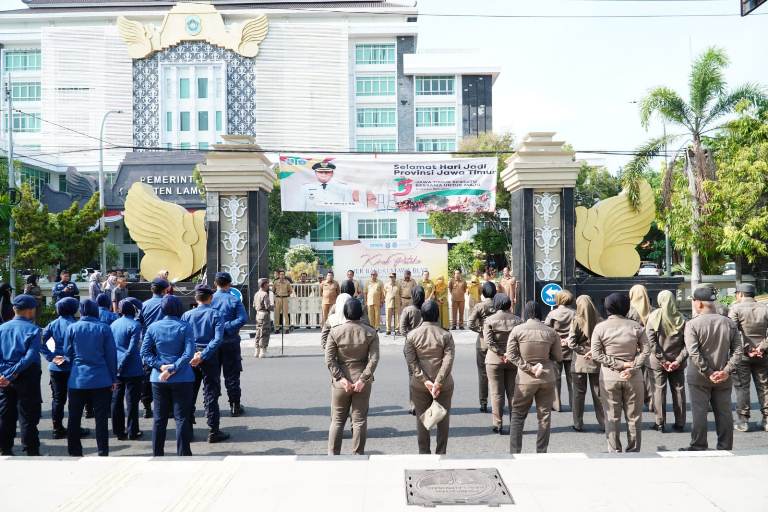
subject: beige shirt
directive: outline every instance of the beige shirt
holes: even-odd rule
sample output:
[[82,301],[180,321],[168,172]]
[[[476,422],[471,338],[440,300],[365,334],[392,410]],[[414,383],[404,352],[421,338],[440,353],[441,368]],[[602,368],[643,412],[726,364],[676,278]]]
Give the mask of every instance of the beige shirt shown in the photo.
[[633,320],[617,315],[611,315],[608,319],[598,324],[594,329],[591,340],[591,350],[593,359],[601,365],[601,378],[607,381],[616,381],[621,379],[620,375],[623,370],[624,363],[632,362],[632,369],[636,371],[640,369],[646,361],[649,353],[649,345],[646,333],[642,326]]
[[402,309],[400,316],[400,333],[404,335],[418,327],[422,322],[421,310],[414,305],[409,305]]
[[737,303],[731,306],[728,316],[736,323],[738,329],[742,334],[742,340],[746,349],[751,349],[758,348],[768,353],[768,305],[757,302],[753,297],[744,297]]
[[655,330],[652,326],[646,325],[646,331],[650,345],[650,352],[647,366],[656,370],[663,370],[662,363],[676,361],[680,364],[680,368],[684,368],[688,355],[684,340],[685,325],[678,331],[669,337],[664,331],[663,325],[659,325],[659,331]]
[[[528,321],[515,327],[510,334],[506,351],[506,357],[518,368],[517,379],[517,384],[537,384],[554,383],[556,379],[555,363],[562,361],[562,351],[559,336],[554,330],[538,320],[530,319]],[[533,367],[540,363],[544,369],[538,378],[534,375]]]
[[325,349],[325,361],[331,375],[334,386],[341,387],[338,381],[344,377],[351,383],[361,380],[366,383],[373,381],[373,375],[379,360],[379,339],[376,330],[357,321],[349,321],[331,329]]
[[284,298],[289,297],[292,293],[292,285],[288,279],[285,278],[274,281],[273,286],[274,293],[277,298]]
[[404,350],[405,357],[414,381],[423,385],[427,380],[441,385],[445,388],[451,387],[453,383],[451,375],[455,350],[454,341],[449,331],[444,330],[435,322],[423,322],[420,326],[409,332],[406,338]]
[[[567,342],[568,347],[575,356],[572,371],[575,373],[599,373],[599,365],[591,358],[591,345],[590,340],[583,332],[576,322],[572,322]],[[598,323],[603,320],[599,317]],[[588,353],[590,357],[585,357]]]
[[[506,364],[502,361],[502,357],[506,353],[509,337],[514,327],[522,323],[521,319],[509,311],[497,311],[486,318],[483,324],[483,337],[488,348],[485,360],[486,364],[497,365]],[[513,366],[511,362],[507,362],[508,366]]]
[[469,329],[478,333],[476,341],[476,348],[487,351],[488,347],[482,334],[483,332],[483,325],[486,318],[495,313],[492,299],[487,298],[478,303],[473,307],[468,319]]
[[385,306],[388,308],[394,308],[399,311],[401,308],[401,292],[399,283],[395,282],[394,284],[389,280],[384,286],[384,294]]
[[571,324],[575,315],[575,310],[567,306],[561,305],[550,311],[544,322],[547,326],[552,327],[558,334],[561,340],[562,356],[562,360],[571,360],[572,356],[570,348],[567,345],[567,340],[570,333]]
[[[686,374],[688,382],[694,384],[712,385],[709,376],[716,371],[725,371],[731,375],[735,372],[737,364],[742,360],[743,350],[741,338],[736,325],[732,320],[716,313],[705,313],[699,315],[686,323],[685,334],[685,343],[689,356],[690,362]],[[731,386],[731,379],[720,385]]]
[[338,283],[334,279],[330,282],[324,280],[320,285],[320,292],[322,299],[322,304],[325,305],[331,304],[335,304],[336,299],[340,293],[340,288]]
[[272,305],[269,296],[269,292],[259,290],[254,296],[253,302],[253,306],[257,313],[269,313],[272,309]]
[[449,282],[448,286],[451,296],[452,302],[464,302],[467,289],[467,285],[466,281],[462,278],[458,280],[451,278]]
[[502,277],[499,282],[499,292],[507,294],[509,296],[513,303],[516,303],[517,279],[513,276],[508,277]]
[[425,293],[425,300],[435,300],[435,295],[434,282],[430,280],[422,280],[421,285],[424,289]]
[[413,279],[407,280],[409,281],[403,280],[400,283],[400,292],[401,300],[407,301],[409,304],[412,300],[412,292],[416,285],[416,283]]
[[378,281],[369,280],[365,287],[365,291],[366,305],[371,306],[380,306],[383,301],[383,292],[384,290],[382,282],[377,280]]

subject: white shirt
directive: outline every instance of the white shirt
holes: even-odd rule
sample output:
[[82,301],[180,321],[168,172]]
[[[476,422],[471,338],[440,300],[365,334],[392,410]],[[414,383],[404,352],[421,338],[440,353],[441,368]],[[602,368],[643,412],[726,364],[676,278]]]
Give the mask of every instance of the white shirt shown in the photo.
[[352,189],[348,184],[338,181],[331,181],[326,184],[322,184],[318,182],[309,183],[302,186],[302,195],[304,199],[304,211],[320,211],[330,208],[337,208],[341,207],[345,209],[355,208],[359,208],[360,204],[353,201],[353,193]]

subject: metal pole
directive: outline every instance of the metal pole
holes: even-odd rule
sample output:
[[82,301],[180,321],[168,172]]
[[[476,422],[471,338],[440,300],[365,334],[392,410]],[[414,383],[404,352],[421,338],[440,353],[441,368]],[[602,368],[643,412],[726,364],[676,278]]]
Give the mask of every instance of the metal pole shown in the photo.
[[[669,217],[667,217],[665,225],[665,275],[670,278],[671,274],[671,266],[672,262],[671,245],[671,241],[669,235]],[[668,161],[666,137],[666,124],[663,122],[664,150],[664,158],[665,164],[664,173],[669,172],[668,167]]]
[[[104,158],[103,153],[103,142],[105,125],[108,115],[114,113],[123,113],[123,110],[111,110],[104,113],[101,124],[99,139],[99,169],[98,174],[99,196],[99,206],[102,211],[105,207],[105,199],[103,162]],[[100,269],[103,276],[107,271],[106,258],[106,253],[107,241],[106,243],[106,236],[102,242],[101,252]],[[99,228],[102,233],[105,229],[105,224],[104,215],[102,214],[100,218]]]
[[[7,153],[8,163],[8,178],[9,202],[11,199],[11,195],[16,188],[13,152],[13,108],[12,95],[11,74],[8,72],[5,92],[8,117],[7,131],[8,149]],[[9,283],[14,290],[16,288],[16,274],[14,265],[15,249],[16,244],[14,235],[15,229],[15,223],[12,214],[9,219]]]

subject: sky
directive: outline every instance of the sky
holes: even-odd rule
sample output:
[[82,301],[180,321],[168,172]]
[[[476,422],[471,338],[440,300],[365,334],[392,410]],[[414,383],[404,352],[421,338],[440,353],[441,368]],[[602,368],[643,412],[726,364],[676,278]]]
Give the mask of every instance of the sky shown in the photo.
[[[768,38],[768,3],[746,18],[739,17],[739,0],[549,0],[419,0],[419,50],[456,48],[478,50],[486,63],[499,66],[502,71],[493,88],[494,130],[498,132],[511,131],[519,142],[530,131],[555,131],[557,139],[566,141],[578,151],[633,150],[649,138],[662,134],[661,123],[652,124],[647,131],[640,126],[637,102],[653,87],[661,85],[672,87],[687,99],[687,81],[691,61],[708,46],[724,48],[732,61],[725,75],[730,85],[755,82],[768,85],[768,72],[764,52]],[[447,17],[427,16],[434,13],[443,14],[562,16],[705,14],[731,14],[726,17],[591,18],[535,18]],[[594,164],[604,164],[614,173],[629,157],[578,154]],[[0,0],[0,9],[22,8],[21,0]]]

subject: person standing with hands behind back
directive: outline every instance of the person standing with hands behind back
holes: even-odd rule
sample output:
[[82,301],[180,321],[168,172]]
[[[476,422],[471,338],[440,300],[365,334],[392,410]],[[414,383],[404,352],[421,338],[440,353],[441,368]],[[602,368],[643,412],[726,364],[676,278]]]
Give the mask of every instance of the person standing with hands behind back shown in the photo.
[[567,343],[574,355],[572,378],[573,382],[573,402],[572,406],[573,422],[573,429],[578,432],[582,432],[584,427],[583,415],[585,398],[588,385],[591,392],[596,419],[601,429],[605,431],[605,416],[601,398],[599,380],[600,366],[592,358],[590,340],[595,326],[602,321],[589,295],[580,295],[576,300],[576,312],[572,322]]

